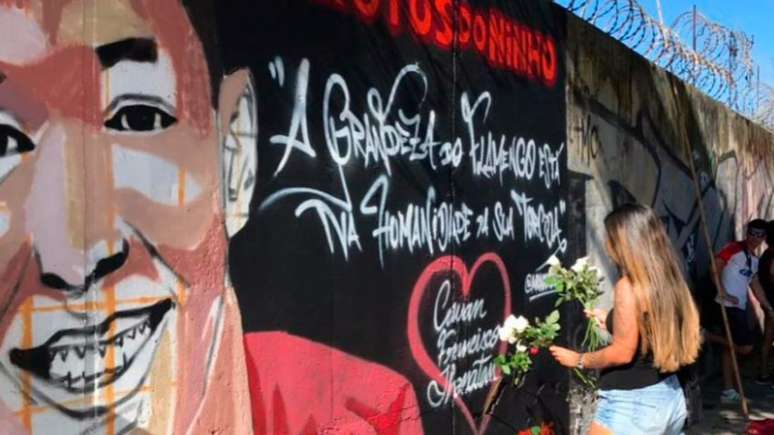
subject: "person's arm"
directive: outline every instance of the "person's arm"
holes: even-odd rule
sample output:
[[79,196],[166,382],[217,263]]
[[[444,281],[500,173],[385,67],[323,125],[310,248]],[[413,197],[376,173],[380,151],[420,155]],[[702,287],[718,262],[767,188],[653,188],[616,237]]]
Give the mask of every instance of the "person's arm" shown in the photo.
[[611,344],[598,351],[583,354],[557,346],[550,347],[550,351],[560,364],[571,368],[578,367],[582,357],[583,368],[594,369],[603,369],[609,367],[623,365],[630,363],[636,355],[639,335],[637,305],[631,284],[627,278],[622,278],[615,286],[615,298],[613,319],[614,329]]
[[[733,304],[737,304],[740,302],[736,296],[729,294],[723,286],[722,277],[723,271],[727,264],[727,261],[722,257],[723,253],[722,252],[715,257],[715,261],[718,273],[718,280],[717,287],[718,293],[715,297],[719,304],[722,300],[722,295],[726,296],[725,297],[725,301]],[[714,277],[713,280],[714,283]]]

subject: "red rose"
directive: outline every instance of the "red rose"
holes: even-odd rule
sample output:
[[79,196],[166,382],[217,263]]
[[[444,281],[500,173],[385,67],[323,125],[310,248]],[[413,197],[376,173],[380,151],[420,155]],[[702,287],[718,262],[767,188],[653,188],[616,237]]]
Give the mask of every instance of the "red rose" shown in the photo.
[[539,350],[537,347],[531,347],[529,351],[530,355],[534,356],[538,354]]

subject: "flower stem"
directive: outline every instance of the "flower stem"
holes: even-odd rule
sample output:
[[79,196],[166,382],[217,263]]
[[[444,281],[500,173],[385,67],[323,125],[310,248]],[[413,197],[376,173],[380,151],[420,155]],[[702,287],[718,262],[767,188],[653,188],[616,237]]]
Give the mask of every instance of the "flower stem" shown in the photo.
[[597,388],[596,384],[592,378],[588,376],[581,370],[577,368],[576,367],[573,371],[578,379],[588,388],[594,390]]

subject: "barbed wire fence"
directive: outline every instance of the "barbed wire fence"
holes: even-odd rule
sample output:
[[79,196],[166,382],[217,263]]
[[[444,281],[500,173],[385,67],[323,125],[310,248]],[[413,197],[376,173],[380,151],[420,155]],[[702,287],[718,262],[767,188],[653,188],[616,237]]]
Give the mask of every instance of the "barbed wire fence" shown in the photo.
[[752,56],[753,38],[740,31],[736,31],[710,20],[695,8],[678,16],[670,27],[654,18],[635,0],[559,0],[568,10],[620,41],[661,67],[669,71],[718,101],[774,131],[774,88],[760,82],[759,69]]

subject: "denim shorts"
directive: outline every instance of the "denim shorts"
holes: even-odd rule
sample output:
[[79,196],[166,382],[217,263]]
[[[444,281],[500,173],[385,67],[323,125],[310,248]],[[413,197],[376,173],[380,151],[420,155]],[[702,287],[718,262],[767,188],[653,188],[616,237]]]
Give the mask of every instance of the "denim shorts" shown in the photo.
[[687,415],[684,394],[678,379],[676,375],[672,375],[658,383],[644,388],[629,390],[600,390],[599,395],[599,401],[594,421],[616,435],[673,435],[682,434]]

